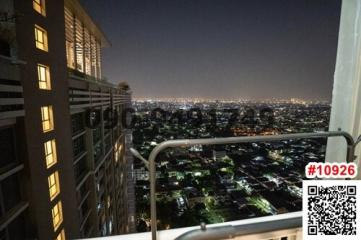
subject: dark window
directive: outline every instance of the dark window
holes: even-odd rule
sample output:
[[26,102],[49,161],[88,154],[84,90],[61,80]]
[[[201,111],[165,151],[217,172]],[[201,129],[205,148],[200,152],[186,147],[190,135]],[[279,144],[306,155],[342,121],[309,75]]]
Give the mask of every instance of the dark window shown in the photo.
[[105,139],[104,143],[105,141],[105,152],[107,153],[111,148],[111,135],[109,134]]
[[25,220],[23,214],[22,214],[9,224],[8,229],[9,235],[9,239],[28,239],[26,236],[26,229]]
[[81,204],[81,209],[80,216],[81,222],[84,221],[84,217],[85,219],[87,212],[88,214],[89,209],[87,201],[84,201],[82,205]]
[[1,55],[9,57],[11,56],[10,45],[7,41],[0,39],[0,55]]
[[100,142],[101,136],[101,128],[100,125],[97,129],[93,130],[93,144],[96,144],[99,140]]
[[8,128],[0,130],[0,154],[1,152],[0,168],[8,166],[12,164],[16,163],[16,155],[15,146],[14,141],[15,143],[13,128]]
[[6,240],[7,239],[6,234],[6,230],[4,230],[0,232],[0,240]]
[[74,140],[73,141],[73,155],[74,157],[78,156],[86,150],[85,147],[84,135],[83,135],[79,137]]
[[1,189],[3,197],[3,205],[5,212],[7,212],[17,205],[21,201],[20,186],[18,178],[16,174],[13,175],[8,177],[4,180],[1,183]]
[[74,171],[76,182],[79,183],[85,175],[87,171],[87,169],[86,156],[85,156],[77,162],[74,167]]
[[72,130],[73,135],[75,135],[83,131],[84,130],[84,126],[83,113],[76,113],[78,114],[74,114],[71,116]]
[[79,204],[82,200],[83,200],[85,196],[88,192],[88,186],[87,182],[83,184],[77,192],[77,198]]
[[94,152],[93,154],[95,163],[99,163],[97,162],[101,159],[102,153],[102,144],[100,143],[94,146]]
[[89,218],[88,218],[84,225],[82,232],[83,237],[90,237],[88,236],[92,233],[90,232],[91,230],[92,225],[90,225],[90,223]]

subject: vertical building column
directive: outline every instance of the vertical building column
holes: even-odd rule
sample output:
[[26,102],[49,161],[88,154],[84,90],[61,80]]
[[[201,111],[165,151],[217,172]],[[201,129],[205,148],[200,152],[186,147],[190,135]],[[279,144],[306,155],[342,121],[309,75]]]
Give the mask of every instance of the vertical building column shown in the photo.
[[[340,25],[336,65],[333,90],[331,115],[329,131],[335,131],[342,130],[350,133],[355,138],[361,134],[361,110],[360,106],[361,100],[361,20],[361,2],[357,0],[342,1],[342,5]],[[344,139],[337,139],[329,139],[327,147],[326,161],[331,162],[346,162],[346,144]],[[355,160],[358,166],[359,179],[361,179],[361,164],[360,160],[361,150],[361,145],[356,150],[357,159]]]
[[76,30],[75,26],[76,26],[75,20],[76,22],[75,17],[75,15],[74,14],[72,15],[73,17],[72,21],[73,19],[73,46],[74,52],[73,50],[74,58],[74,64],[75,64],[74,68],[76,71],[77,67],[77,51],[76,36]]
[[136,199],[135,198],[135,187],[134,166],[134,162],[133,155],[130,151],[131,146],[132,148],[132,131],[130,130],[125,130],[125,151],[127,175],[127,193],[128,197],[127,206],[127,213],[128,233],[132,233],[136,232],[136,228],[135,217],[136,213],[135,204]]
[[[74,180],[68,95],[67,68],[65,53],[64,8],[64,1],[45,1],[45,5],[35,9],[32,1],[14,0],[16,10],[22,17],[17,23],[17,34],[19,45],[19,57],[27,62],[21,69],[22,75],[25,116],[25,134],[24,138],[27,144],[27,160],[29,168],[31,191],[30,210],[37,227],[39,239],[54,239],[58,236],[62,239],[79,237],[79,225],[78,218],[74,213],[76,209],[75,181]],[[39,64],[49,68],[38,69]],[[33,36],[36,27],[37,38]],[[48,119],[52,118],[53,122]]]
[[85,31],[84,24],[82,21],[81,25],[82,39],[82,50],[83,66],[83,73],[86,73],[86,69],[85,54]]

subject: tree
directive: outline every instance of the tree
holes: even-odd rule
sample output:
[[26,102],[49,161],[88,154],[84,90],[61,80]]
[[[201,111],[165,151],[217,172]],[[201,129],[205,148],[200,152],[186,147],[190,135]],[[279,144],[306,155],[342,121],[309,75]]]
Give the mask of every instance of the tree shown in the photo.
[[121,82],[118,84],[118,88],[122,90],[126,91],[130,90],[129,84],[126,82]]
[[148,231],[148,227],[145,221],[141,219],[142,220],[139,220],[137,227],[137,232],[146,232]]

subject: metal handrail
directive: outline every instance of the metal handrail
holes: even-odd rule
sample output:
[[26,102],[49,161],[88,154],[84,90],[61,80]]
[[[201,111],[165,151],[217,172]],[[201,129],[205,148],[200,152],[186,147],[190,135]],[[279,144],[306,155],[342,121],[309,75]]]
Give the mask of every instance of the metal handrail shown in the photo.
[[[157,229],[156,206],[156,171],[155,160],[159,153],[165,149],[169,148],[190,146],[199,145],[208,145],[231,144],[254,142],[268,142],[285,140],[317,138],[342,137],[346,140],[347,146],[347,152],[346,161],[349,163],[354,161],[354,147],[355,143],[353,137],[349,133],[341,131],[332,131],[330,132],[297,133],[293,134],[272,135],[260,136],[248,136],[236,137],[218,138],[196,139],[173,140],[165,141],[157,145],[152,151],[149,156],[147,167],[149,169],[150,183],[150,197],[151,219],[152,240],[157,240]],[[236,228],[231,228],[226,231],[232,231],[228,234],[238,233]],[[192,239],[203,239],[198,236],[199,238],[192,236]]]
[[239,224],[230,222],[230,224],[214,227],[208,228],[204,227],[200,229],[197,229],[186,232],[174,239],[176,240],[187,240],[191,239],[204,240],[210,240],[227,239],[232,238],[238,236],[244,236],[252,234],[257,234],[274,231],[298,228],[302,225],[302,215],[301,211],[296,213],[288,213],[280,215],[280,219],[276,219],[268,217],[263,217],[261,221],[244,224]]

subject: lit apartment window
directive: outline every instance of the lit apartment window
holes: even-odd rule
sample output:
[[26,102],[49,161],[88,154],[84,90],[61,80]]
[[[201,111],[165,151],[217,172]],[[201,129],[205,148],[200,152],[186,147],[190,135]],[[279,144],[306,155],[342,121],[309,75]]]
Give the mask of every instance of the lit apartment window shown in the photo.
[[65,240],[66,239],[65,236],[65,232],[63,228],[57,237],[56,240]]
[[33,0],[33,6],[34,10],[41,14],[41,15],[46,16],[45,7],[45,0]]
[[99,42],[96,43],[97,48],[96,46],[97,49],[96,54],[97,63],[96,68],[97,68],[96,73],[97,71],[97,75],[96,77],[100,79],[101,77],[101,50]]
[[60,192],[60,187],[58,171],[56,171],[48,177],[49,191],[50,196],[50,200],[53,200]]
[[81,72],[84,72],[84,28],[82,23],[77,17],[75,20],[75,42],[76,62],[76,69]]
[[52,130],[54,129],[53,118],[53,113],[52,106],[43,106],[45,107],[41,107],[41,111],[42,121],[43,132],[47,132]]
[[35,26],[35,37],[36,47],[39,49],[46,51],[48,51],[48,45],[47,32],[42,28],[36,25]]
[[84,28],[84,57],[85,63],[84,61],[85,68],[85,72],[87,75],[91,75],[91,36],[88,30],[89,29]]
[[69,9],[65,8],[65,40],[67,63],[68,67],[95,77],[97,78],[101,78],[101,46],[99,41],[94,37],[89,29],[85,28],[83,23],[77,18],[74,15]]
[[50,75],[50,71],[49,67],[41,64],[39,64],[37,65],[38,75],[39,87],[40,89],[51,90]]
[[47,168],[49,168],[54,165],[57,161],[56,154],[56,145],[55,140],[51,140],[44,143],[45,152],[46,164]]
[[75,42],[74,35],[75,31],[74,22],[74,15],[70,10],[65,7],[64,11],[65,19],[65,36],[67,64],[68,68],[75,69]]
[[61,201],[60,201],[53,207],[52,211],[52,215],[54,231],[56,231],[58,229],[61,224],[63,220],[62,205]]
[[96,60],[97,55],[96,44],[96,40],[92,35],[91,37],[91,75],[95,77],[97,76],[97,58]]

